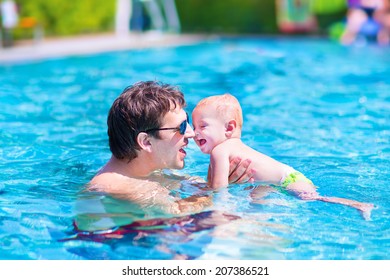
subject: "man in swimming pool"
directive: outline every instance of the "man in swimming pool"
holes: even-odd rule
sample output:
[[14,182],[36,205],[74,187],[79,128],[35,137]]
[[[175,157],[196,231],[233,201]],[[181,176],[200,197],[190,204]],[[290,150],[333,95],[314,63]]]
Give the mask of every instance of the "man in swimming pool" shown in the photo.
[[[183,169],[186,155],[185,149],[190,138],[195,136],[194,132],[188,123],[188,116],[184,110],[186,103],[182,92],[173,86],[149,81],[137,83],[125,89],[122,93],[114,102],[109,112],[107,122],[108,128],[109,144],[112,156],[105,166],[98,172],[88,185],[89,190],[107,193],[114,196],[129,200],[138,205],[148,207],[159,207],[163,212],[175,214],[199,212],[204,208],[211,205],[211,197],[204,195],[194,195],[184,199],[177,199],[170,195],[171,184],[178,184],[184,177],[178,176],[174,178],[164,175],[160,170],[165,169]],[[231,183],[248,181],[252,176],[251,170],[247,170],[251,160],[242,160],[237,157],[231,160],[229,182]]]

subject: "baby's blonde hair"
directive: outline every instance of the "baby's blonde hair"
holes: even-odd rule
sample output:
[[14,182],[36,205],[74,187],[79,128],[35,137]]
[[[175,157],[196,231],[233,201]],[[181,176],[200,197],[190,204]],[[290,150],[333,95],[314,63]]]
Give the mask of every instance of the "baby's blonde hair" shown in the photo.
[[219,117],[220,117],[226,120],[230,120],[232,119],[236,121],[237,126],[241,131],[243,123],[242,109],[239,102],[233,95],[227,93],[222,95],[216,95],[208,97],[203,99],[196,105],[195,109],[199,109],[206,106],[214,106]]

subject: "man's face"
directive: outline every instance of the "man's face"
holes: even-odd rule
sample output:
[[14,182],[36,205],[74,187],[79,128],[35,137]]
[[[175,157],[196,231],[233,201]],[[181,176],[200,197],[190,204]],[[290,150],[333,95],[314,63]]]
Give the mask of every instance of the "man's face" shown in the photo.
[[[188,143],[188,138],[192,138],[195,136],[192,128],[187,123],[187,128],[183,136],[179,130],[163,130],[159,131],[160,139],[151,137],[151,141],[153,152],[153,158],[156,164],[159,169],[167,168],[172,169],[180,169],[184,168],[184,159],[186,156],[186,151],[184,150]],[[182,122],[187,120],[186,112],[181,108],[177,108],[168,112],[163,119],[161,128],[172,128],[179,127]]]

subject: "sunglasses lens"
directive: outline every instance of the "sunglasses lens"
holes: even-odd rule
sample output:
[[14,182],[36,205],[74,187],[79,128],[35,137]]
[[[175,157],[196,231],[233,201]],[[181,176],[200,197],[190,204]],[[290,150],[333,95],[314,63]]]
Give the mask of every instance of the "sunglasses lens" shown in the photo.
[[187,121],[183,121],[180,125],[180,134],[184,135],[186,131],[187,127]]

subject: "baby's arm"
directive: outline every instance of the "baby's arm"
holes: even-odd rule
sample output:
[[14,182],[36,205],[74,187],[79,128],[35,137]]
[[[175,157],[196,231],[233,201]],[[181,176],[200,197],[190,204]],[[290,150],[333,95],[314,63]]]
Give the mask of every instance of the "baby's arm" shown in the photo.
[[213,188],[223,187],[228,185],[229,170],[230,166],[229,158],[229,154],[227,150],[223,148],[222,144],[213,149],[210,156],[210,164],[208,178],[210,186]]
[[[236,156],[229,159],[230,163],[229,168],[229,173],[228,184],[240,184],[250,182],[254,182],[253,176],[254,174],[254,170],[250,168],[251,160],[247,159],[243,160],[239,157]],[[210,186],[211,178],[211,165],[209,164],[207,177],[207,181]]]

